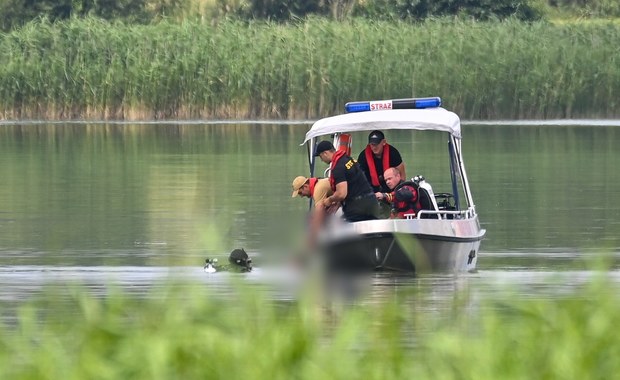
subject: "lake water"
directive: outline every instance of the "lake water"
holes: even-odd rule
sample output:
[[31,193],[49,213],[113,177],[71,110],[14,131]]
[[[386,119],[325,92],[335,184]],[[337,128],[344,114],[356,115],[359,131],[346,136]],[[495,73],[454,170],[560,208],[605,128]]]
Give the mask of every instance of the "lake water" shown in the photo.
[[[189,123],[174,124],[29,123],[0,125],[0,305],[16,305],[48,288],[76,281],[103,295],[105,284],[116,283],[133,293],[145,293],[171,277],[195,280],[224,295],[230,291],[230,280],[241,278],[258,285],[273,299],[295,299],[290,283],[296,275],[275,265],[300,247],[308,202],[290,197],[293,177],[308,174],[306,148],[299,145],[311,123]],[[488,299],[507,286],[523,297],[556,297],[584,284],[593,276],[591,260],[603,256],[611,259],[610,278],[620,281],[620,126],[594,122],[589,125],[548,125],[533,123],[470,123],[463,126],[463,153],[476,206],[487,235],[481,246],[477,273],[454,275],[403,276],[379,273],[370,277],[363,300],[379,303],[404,289],[418,288],[417,296],[403,300],[430,310],[449,308],[456,290],[468,290],[472,299]],[[387,134],[387,140],[399,149],[406,163],[408,176],[423,174],[438,192],[449,191],[446,181],[434,177],[435,172],[447,168],[446,137],[415,132],[395,131]],[[247,274],[217,273],[209,276],[201,270],[206,256],[225,260],[231,249],[242,247],[252,255],[257,270]],[[354,136],[354,153],[362,150],[366,135]]]

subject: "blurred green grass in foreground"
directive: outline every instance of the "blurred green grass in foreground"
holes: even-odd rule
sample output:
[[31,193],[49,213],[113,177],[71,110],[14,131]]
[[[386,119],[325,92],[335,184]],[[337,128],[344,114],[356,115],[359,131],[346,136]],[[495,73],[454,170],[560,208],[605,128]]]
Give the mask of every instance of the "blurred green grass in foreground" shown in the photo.
[[606,271],[593,272],[593,279],[571,294],[559,295],[554,299],[519,299],[509,290],[499,290],[496,300],[470,301],[466,292],[455,293],[452,306],[442,318],[413,310],[396,299],[383,303],[350,302],[346,307],[336,307],[316,291],[301,295],[295,302],[269,300],[246,284],[235,285],[236,296],[229,299],[218,298],[203,284],[176,283],[154,290],[147,297],[131,295],[112,287],[105,298],[92,296],[86,288],[79,286],[68,289],[71,295],[60,302],[51,292],[20,307],[16,322],[0,325],[0,379],[237,379],[389,379],[402,378],[467,379],[609,379],[620,370],[620,308],[617,285],[606,279]]

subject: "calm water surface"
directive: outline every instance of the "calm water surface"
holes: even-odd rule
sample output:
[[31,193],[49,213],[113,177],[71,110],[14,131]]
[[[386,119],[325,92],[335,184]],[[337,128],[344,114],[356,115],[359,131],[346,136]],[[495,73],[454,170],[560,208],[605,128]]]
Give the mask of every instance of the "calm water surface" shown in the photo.
[[[231,294],[231,279],[242,278],[260,288],[272,299],[295,299],[296,272],[275,265],[300,247],[308,202],[290,198],[290,183],[295,176],[308,174],[306,148],[299,146],[310,124],[79,124],[0,124],[0,304],[15,305],[52,287],[75,281],[86,285],[96,294],[104,295],[106,284],[117,284],[135,294],[145,294],[172,278],[189,279],[222,295]],[[465,291],[472,302],[492,297],[507,287],[522,297],[553,298],[573,291],[592,279],[591,260],[610,256],[613,269],[607,274],[615,281],[619,280],[620,244],[620,128],[616,126],[530,125],[494,125],[472,124],[463,126],[463,152],[474,197],[487,238],[482,243],[477,273],[454,275],[402,276],[378,273],[369,278],[360,302],[380,302],[417,289],[402,301],[426,310],[450,309],[456,291]],[[448,182],[434,173],[447,170],[446,139],[441,135],[395,131],[387,134],[388,140],[402,152],[409,176],[423,174],[438,192],[449,191]],[[216,273],[210,276],[201,271],[205,257],[217,257],[225,262],[228,252],[237,247],[246,248],[258,268],[249,274]],[[354,136],[354,152],[362,151],[365,135]]]

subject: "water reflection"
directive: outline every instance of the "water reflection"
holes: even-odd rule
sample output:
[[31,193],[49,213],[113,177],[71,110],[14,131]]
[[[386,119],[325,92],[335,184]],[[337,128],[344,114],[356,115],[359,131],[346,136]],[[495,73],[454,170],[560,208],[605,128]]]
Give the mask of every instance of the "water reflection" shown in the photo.
[[[195,265],[198,256],[222,254],[238,247],[257,252],[287,252],[303,232],[307,204],[290,200],[290,182],[295,176],[307,173],[306,150],[299,146],[309,125],[276,123],[232,124],[187,123],[167,124],[90,124],[72,123],[4,125],[0,130],[0,243],[0,252],[8,252],[9,261],[0,254],[0,263],[100,265]],[[620,172],[616,169],[620,164],[620,134],[615,127],[474,125],[463,126],[463,151],[478,212],[487,236],[481,249],[491,252],[513,251],[525,248],[537,251],[558,247],[618,251],[620,246]],[[450,186],[432,173],[446,171],[445,137],[392,130],[388,139],[398,147],[412,173],[424,174],[439,192]],[[354,137],[353,151],[360,151],[366,139]]]
[[[593,254],[572,252],[551,254],[522,253],[485,253],[483,265],[474,273],[413,275],[388,272],[367,273],[356,275],[337,275],[323,276],[321,280],[333,293],[334,299],[340,299],[343,303],[376,302],[380,303],[393,297],[412,296],[417,299],[414,303],[421,305],[428,300],[431,307],[441,309],[438,300],[449,301],[457,294],[473,288],[477,292],[493,292],[497,285],[519,291],[520,287],[537,287],[535,294],[553,296],[557,290],[578,286],[599,273],[594,267]],[[201,286],[205,284],[212,288],[214,295],[221,295],[225,298],[233,293],[240,280],[258,287],[271,298],[284,300],[297,298],[300,286],[313,274],[291,266],[257,267],[248,273],[227,272],[205,273],[200,265],[189,267],[182,266],[164,267],[142,266],[85,266],[5,265],[0,267],[0,300],[7,301],[25,300],[39,293],[45,286],[62,288],[71,283],[83,285],[94,290],[96,295],[106,295],[96,293],[107,286],[118,286],[135,295],[144,295],[153,289],[174,282],[180,281]],[[620,279],[620,253],[608,257],[605,265],[612,265],[607,272],[612,280]],[[532,289],[523,289],[522,295],[533,295]],[[535,267],[526,263],[537,263]]]
[[[43,297],[53,297],[56,305],[66,304],[65,313],[80,313],[72,307],[75,295],[73,285],[78,285],[97,298],[104,298],[116,289],[136,297],[159,297],[172,282],[187,287],[187,294],[197,294],[192,289],[208,290],[209,296],[229,301],[239,299],[240,291],[249,286],[253,293],[274,301],[296,302],[306,294],[309,286],[319,286],[321,294],[321,307],[328,317],[338,319],[343,310],[353,307],[381,307],[393,303],[400,305],[401,310],[407,310],[411,318],[423,318],[426,323],[408,327],[417,335],[433,333],[428,321],[439,323],[468,315],[474,318],[481,310],[481,304],[502,306],[508,294],[511,299],[554,299],[565,296],[573,296],[602,275],[614,283],[620,284],[620,254],[611,255],[607,263],[612,263],[611,269],[603,272],[593,269],[592,254],[571,252],[545,255],[521,252],[509,253],[485,254],[483,265],[474,273],[413,275],[384,272],[365,274],[361,276],[321,276],[319,282],[313,274],[288,266],[268,267],[255,267],[253,271],[245,273],[227,272],[205,273],[201,265],[164,267],[150,266],[72,266],[20,265],[0,266],[0,302],[3,306],[0,318],[9,325],[16,319],[18,307],[28,301]],[[536,266],[528,265],[535,262]]]
[[[191,286],[208,287],[213,295],[234,296],[236,283],[247,283],[274,300],[295,300],[303,287],[303,275],[275,265],[296,249],[302,237],[308,204],[290,199],[290,182],[295,176],[308,173],[306,151],[299,146],[310,123],[220,123],[189,122],[129,124],[40,123],[2,124],[0,132],[0,301],[5,311],[53,286],[63,298],[66,282],[84,283],[95,295],[104,296],[110,284],[144,297],[174,277],[190,281]],[[478,272],[458,275],[427,275],[416,277],[378,273],[335,289],[332,305],[381,304],[394,299],[414,312],[451,315],[453,309],[475,310],[479,301],[496,297],[507,287],[519,297],[552,297],[578,289],[597,275],[590,259],[602,256],[608,258],[611,279],[618,281],[620,243],[620,150],[620,130],[612,126],[592,127],[577,125],[478,125],[466,123],[463,128],[463,151],[478,212],[487,236],[481,247]],[[424,174],[439,192],[447,184],[433,178],[432,172],[446,170],[448,162],[443,161],[446,139],[394,130],[388,139],[398,147],[413,174]],[[224,258],[234,248],[246,248],[257,268],[249,274],[219,273],[208,277],[201,269],[206,257]],[[353,151],[361,151],[366,136],[354,137]]]

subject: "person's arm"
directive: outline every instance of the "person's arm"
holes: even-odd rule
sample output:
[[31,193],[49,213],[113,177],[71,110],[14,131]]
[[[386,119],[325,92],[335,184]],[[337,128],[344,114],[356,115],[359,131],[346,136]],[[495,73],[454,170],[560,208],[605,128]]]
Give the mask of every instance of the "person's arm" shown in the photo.
[[324,204],[327,208],[335,204],[341,202],[345,199],[348,193],[348,184],[345,180],[341,182],[336,184],[336,188],[335,193],[325,199]]
[[404,162],[400,153],[397,149],[390,145],[390,163],[389,163],[391,167],[395,167],[400,173],[401,177],[403,180],[407,180]]
[[386,193],[381,192],[377,192],[376,191],[375,196],[378,200],[383,200],[389,203],[390,203],[393,201],[394,197],[394,192]]
[[315,205],[314,209],[311,215],[310,226],[308,237],[308,243],[310,247],[314,247],[320,229],[323,223],[325,218],[326,210],[322,202]]
[[404,162],[400,161],[402,162],[400,164],[396,166],[396,168],[400,173],[402,179],[406,179],[405,167]]
[[322,179],[316,184],[313,195],[314,205],[320,204],[322,203],[324,199],[330,195],[332,194],[331,189],[329,184],[326,180]]
[[313,196],[314,204],[319,205],[324,208],[322,212],[326,215],[334,213],[340,205],[333,205],[333,207],[325,207],[324,200],[329,196],[333,194],[328,179],[322,179],[318,181],[315,187]]
[[363,172],[369,183],[371,183],[370,170],[367,163],[365,154],[365,150],[362,150],[358,157],[357,164],[358,162],[359,166]]
[[363,170],[368,168],[365,155],[365,150],[362,150],[358,156],[357,161],[357,162]]

